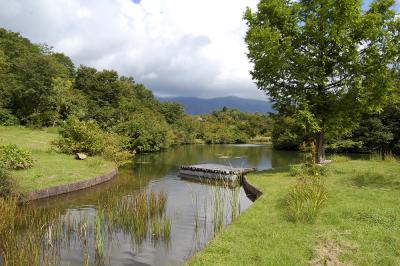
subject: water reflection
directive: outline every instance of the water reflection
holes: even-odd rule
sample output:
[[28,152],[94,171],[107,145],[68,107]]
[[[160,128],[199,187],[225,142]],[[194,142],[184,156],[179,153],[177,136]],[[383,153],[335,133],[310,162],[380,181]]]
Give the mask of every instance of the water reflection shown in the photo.
[[[63,233],[62,243],[53,244],[58,247],[62,265],[140,265],[179,265],[205,246],[223,226],[227,225],[240,213],[250,206],[251,202],[241,188],[232,188],[189,182],[181,179],[177,176],[180,165],[204,163],[217,163],[239,167],[256,167],[260,170],[283,167],[301,160],[302,156],[295,153],[273,151],[269,146],[249,145],[190,145],[176,147],[164,152],[139,155],[135,158],[135,163],[120,170],[117,178],[107,183],[89,189],[34,203],[35,208],[45,212],[59,210]],[[148,209],[146,213],[150,218],[147,222],[145,232],[131,220],[140,220],[135,213],[139,211],[136,197],[144,191],[166,194],[166,202],[162,213],[154,224]],[[129,216],[124,217],[121,207],[124,211],[129,210]],[[165,230],[170,230],[166,238]]]

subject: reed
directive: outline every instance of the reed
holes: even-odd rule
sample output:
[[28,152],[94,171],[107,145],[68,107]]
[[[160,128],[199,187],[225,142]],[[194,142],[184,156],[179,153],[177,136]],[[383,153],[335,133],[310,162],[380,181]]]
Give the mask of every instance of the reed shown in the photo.
[[240,209],[239,203],[240,201],[240,187],[237,187],[230,190],[231,192],[230,205],[231,203],[231,219],[232,221],[236,219],[238,217]]
[[[103,265],[106,258],[105,246],[105,240],[112,241],[112,235],[116,232],[123,231],[131,236],[133,243],[140,244],[148,235],[157,240],[169,240],[171,232],[171,221],[165,214],[167,198],[165,192],[147,193],[142,191],[138,194],[111,200],[100,204],[94,216],[84,212],[78,216],[73,214],[63,215],[62,211],[55,208],[50,209],[38,208],[28,205],[17,207],[17,200],[0,198],[0,265],[57,265],[61,264],[60,250],[71,245],[79,245],[82,251],[82,257],[83,265],[95,264]],[[94,244],[94,258],[91,258],[89,251]]]
[[213,215],[213,226],[214,234],[216,234],[223,228],[224,224],[224,209],[226,205],[226,198],[224,197],[223,190],[219,188],[215,189],[214,188]]

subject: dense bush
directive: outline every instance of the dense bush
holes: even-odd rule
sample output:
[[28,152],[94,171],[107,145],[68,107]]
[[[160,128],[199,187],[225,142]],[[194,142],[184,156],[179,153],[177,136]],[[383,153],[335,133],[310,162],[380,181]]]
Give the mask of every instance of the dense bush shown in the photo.
[[125,149],[127,141],[127,138],[125,138],[121,136],[114,133],[108,133],[106,134],[105,135],[105,145],[103,150],[101,154],[102,157],[109,161],[113,161],[117,166],[120,166],[129,163],[130,159],[134,156],[134,151],[131,152]]
[[53,143],[57,147],[63,152],[68,154],[72,154],[80,152],[90,155],[98,155],[103,157],[108,160],[113,161],[118,165],[121,165],[127,162],[132,157],[132,153],[124,150],[126,140],[121,136],[111,133],[106,133],[102,131],[95,121],[80,121],[75,118],[70,118],[62,127],[60,130],[60,138]]
[[5,109],[1,108],[0,109],[0,126],[6,126],[17,125],[19,122],[18,118],[11,114],[10,110]]
[[159,151],[167,148],[171,145],[171,141],[173,134],[164,119],[146,111],[141,113],[136,114],[128,121],[120,124],[117,129],[118,133],[125,136],[129,137],[129,141],[127,144],[127,148],[132,151],[145,152]]
[[66,122],[60,129],[60,133],[61,137],[53,143],[63,152],[66,153],[71,154],[79,152],[85,153],[89,155],[97,155],[102,153],[106,144],[105,142],[106,140],[103,132],[100,128],[95,121],[80,121],[75,118],[69,118]]
[[342,140],[331,141],[326,147],[326,152],[335,153],[358,152],[360,152],[363,150],[364,144],[362,141],[354,141],[350,139],[344,139]]
[[273,116],[274,123],[272,135],[272,140],[274,148],[285,150],[298,150],[300,145],[305,141],[304,131],[295,119],[291,117],[284,116],[278,115]]
[[32,156],[30,152],[13,144],[8,144],[10,145],[1,145],[0,148],[0,165],[1,165],[6,169],[24,169],[32,167],[34,162]]
[[289,219],[296,222],[305,222],[310,223],[314,222],[316,218],[318,213],[323,206],[327,199],[327,191],[325,186],[321,178],[316,176],[302,176],[297,179],[296,184],[291,187],[286,200]]

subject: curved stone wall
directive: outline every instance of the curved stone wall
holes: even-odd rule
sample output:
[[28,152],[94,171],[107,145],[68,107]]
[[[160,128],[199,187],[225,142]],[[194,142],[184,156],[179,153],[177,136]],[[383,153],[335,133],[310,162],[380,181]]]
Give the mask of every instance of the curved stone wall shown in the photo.
[[21,202],[26,202],[55,196],[80,190],[87,188],[109,181],[117,175],[118,171],[117,169],[113,169],[111,172],[104,175],[98,176],[90,179],[77,182],[48,188],[34,191],[28,193],[22,196]]

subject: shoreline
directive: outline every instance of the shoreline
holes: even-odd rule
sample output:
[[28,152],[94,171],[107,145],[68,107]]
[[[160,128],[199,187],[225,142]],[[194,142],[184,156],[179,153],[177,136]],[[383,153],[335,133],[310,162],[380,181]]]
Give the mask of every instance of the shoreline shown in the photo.
[[116,177],[118,173],[118,169],[114,168],[111,172],[98,176],[88,179],[80,181],[67,184],[60,185],[28,192],[22,194],[22,196],[19,201],[19,202],[23,203],[37,200],[42,199],[53,197],[60,195],[69,193],[88,188],[107,182]]

